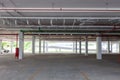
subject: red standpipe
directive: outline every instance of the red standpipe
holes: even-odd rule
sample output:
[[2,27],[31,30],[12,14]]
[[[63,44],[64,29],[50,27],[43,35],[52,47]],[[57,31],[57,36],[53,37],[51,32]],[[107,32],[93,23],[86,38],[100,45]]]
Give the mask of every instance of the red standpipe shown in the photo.
[[19,56],[19,52],[18,43],[18,35],[16,35],[16,47],[15,58],[19,59],[18,58]]

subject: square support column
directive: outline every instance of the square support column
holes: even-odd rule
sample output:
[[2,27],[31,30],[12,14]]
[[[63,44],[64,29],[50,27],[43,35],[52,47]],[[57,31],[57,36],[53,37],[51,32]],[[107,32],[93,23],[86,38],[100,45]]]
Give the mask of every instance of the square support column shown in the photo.
[[75,53],[75,42],[73,40],[73,53]]
[[108,39],[108,53],[110,53],[110,41]]
[[43,53],[45,53],[45,40],[43,40]]
[[39,38],[39,55],[41,52],[41,38]]
[[47,54],[48,52],[48,42],[46,40],[45,45],[45,50]]
[[111,45],[111,54],[112,52],[112,40],[111,43],[110,47]]
[[19,60],[23,59],[24,49],[24,34],[25,33],[21,32],[19,34]]
[[100,60],[102,59],[102,55],[101,42],[101,37],[98,36],[96,39],[96,43],[97,43],[96,45],[97,49],[96,47],[97,50],[96,57],[99,61]]
[[87,57],[88,53],[88,37],[86,35],[85,40],[85,54]]
[[2,53],[2,40],[0,40],[0,53]]
[[11,54],[13,51],[13,41],[11,39]]
[[75,45],[75,51],[77,55],[77,39]]
[[81,40],[80,38],[79,45],[79,52],[81,55]]
[[[120,53],[120,40],[119,42],[119,55]],[[112,44],[111,45],[112,47]]]
[[35,54],[35,36],[33,34],[32,39],[32,54]]

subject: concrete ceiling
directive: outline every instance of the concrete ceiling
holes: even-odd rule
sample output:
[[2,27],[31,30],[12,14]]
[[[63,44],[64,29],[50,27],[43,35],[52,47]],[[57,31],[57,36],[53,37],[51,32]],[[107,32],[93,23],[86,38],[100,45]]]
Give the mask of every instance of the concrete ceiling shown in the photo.
[[27,8],[32,7],[39,7],[43,8],[41,7],[46,8],[55,7],[64,8],[62,7],[67,8],[108,8],[106,7],[113,8],[118,8],[120,7],[119,3],[120,5],[120,0],[1,0],[1,2],[5,4],[6,7],[29,7]]
[[[104,26],[106,26],[108,27],[106,31],[108,33],[112,31],[113,31],[113,34],[116,31],[118,33],[120,29],[120,7],[120,0],[1,0],[0,3],[0,34],[18,34],[19,32],[19,30],[35,30],[40,28],[38,27],[43,27],[47,29],[52,29],[54,26],[56,30],[60,28],[58,27],[64,27],[61,29],[65,30],[69,30],[68,26],[69,27],[70,25],[70,29],[73,28],[74,28],[79,31],[81,31],[83,27],[84,28],[89,31],[93,29],[92,27],[94,27],[95,30],[103,29],[103,33],[104,31],[105,33],[104,28],[105,30]],[[19,10],[2,10],[2,8],[35,8],[50,8],[51,10],[55,8],[59,8],[60,10],[65,8],[72,9],[78,9],[78,10],[74,12],[74,10],[72,11],[47,11],[34,11],[23,10],[25,11]],[[32,19],[26,18],[27,17],[32,17]],[[84,9],[86,10],[84,11],[80,11]],[[91,19],[91,18],[95,18],[96,19]],[[4,38],[4,36],[0,37],[3,38]],[[81,17],[85,17],[84,19]],[[40,19],[40,23],[39,25],[39,21]],[[48,18],[48,19],[46,18],[47,16]],[[23,17],[22,19],[20,18]],[[35,18],[38,17],[37,19]],[[60,18],[62,19],[57,19]],[[90,27],[85,27],[88,26]],[[48,34],[50,35],[49,32]],[[45,20],[44,18],[45,16]],[[101,25],[101,29],[100,27]],[[117,25],[117,29],[116,27]],[[99,30],[98,32],[100,32]],[[9,38],[8,36],[7,38]],[[96,11],[97,10],[99,11]],[[6,18],[3,18],[4,17]],[[8,17],[10,18],[7,18]]]

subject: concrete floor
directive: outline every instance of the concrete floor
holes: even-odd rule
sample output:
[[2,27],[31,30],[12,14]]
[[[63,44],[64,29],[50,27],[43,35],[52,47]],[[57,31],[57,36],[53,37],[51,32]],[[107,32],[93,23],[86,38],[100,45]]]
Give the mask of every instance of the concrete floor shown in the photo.
[[21,61],[15,59],[13,55],[9,54],[10,55],[0,55],[0,80],[120,80],[120,64],[117,59],[118,55],[103,56],[104,59],[100,61],[101,60],[96,60],[94,55],[87,56],[81,55],[61,55],[63,54],[55,55],[50,54],[44,55],[25,55],[25,58]]

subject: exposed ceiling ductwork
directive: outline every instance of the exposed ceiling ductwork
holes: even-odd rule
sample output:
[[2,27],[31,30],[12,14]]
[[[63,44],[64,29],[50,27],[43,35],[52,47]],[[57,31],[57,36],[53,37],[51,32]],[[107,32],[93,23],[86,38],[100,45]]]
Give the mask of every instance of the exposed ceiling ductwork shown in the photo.
[[[61,1],[55,0],[54,2],[50,0],[50,2],[45,0],[43,1],[35,0],[33,4],[33,2],[34,1],[30,0],[32,3],[28,4],[28,1],[26,0],[22,1],[14,0],[16,1],[10,0],[6,1],[2,0],[4,1],[0,1],[0,6],[1,4],[0,11],[0,29],[1,33],[0,34],[17,34],[21,31],[25,32],[25,34],[29,34],[34,35],[38,34],[45,35],[95,35],[99,34],[103,36],[119,36],[120,34],[120,10],[119,1],[111,1],[113,0],[105,1],[98,1],[90,0],[88,5],[87,0],[83,0],[77,1],[79,0],[74,0],[74,4],[72,0],[68,1],[70,2],[62,0]],[[94,1],[97,4],[93,4]],[[83,4],[84,2],[84,6]]]

